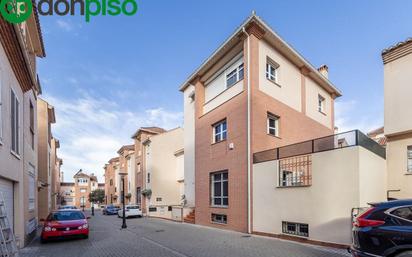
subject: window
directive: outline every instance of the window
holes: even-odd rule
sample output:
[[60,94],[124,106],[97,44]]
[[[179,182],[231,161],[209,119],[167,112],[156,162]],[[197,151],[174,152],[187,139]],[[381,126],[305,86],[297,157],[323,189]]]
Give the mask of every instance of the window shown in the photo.
[[141,188],[139,187],[137,187],[136,192],[136,197],[137,195],[136,200],[136,204],[139,205],[141,204]]
[[266,77],[267,79],[276,83],[278,82],[278,71],[279,65],[271,59],[267,58],[266,69]]
[[301,156],[297,156],[289,158],[286,158],[279,160],[279,186],[282,187],[311,186],[311,155],[303,155]]
[[325,98],[320,95],[318,95],[318,111],[322,113],[325,113]]
[[29,211],[31,211],[35,209],[35,203],[36,205],[35,198],[35,191],[36,187],[35,174],[35,168],[31,165],[29,165],[28,178],[29,178],[28,193],[28,207]]
[[110,186],[113,186],[113,179],[110,179]]
[[138,173],[141,172],[141,165],[139,162],[137,165],[137,171]]
[[115,187],[115,192],[117,192],[117,187]]
[[214,173],[211,174],[211,205],[214,206],[221,206],[225,207],[228,206],[228,173],[229,172],[225,171],[224,172],[220,172]]
[[243,80],[244,76],[244,65],[243,63],[231,71],[226,75],[226,88],[228,88],[232,86],[238,82],[238,81]]
[[195,100],[195,91],[193,91],[189,94],[188,98],[189,97],[191,102],[194,102]]
[[267,120],[267,133],[274,136],[279,136],[279,117],[268,113]]
[[32,149],[34,150],[34,139],[35,141],[34,132],[34,118],[35,120],[34,113],[34,106],[32,102],[30,100],[30,140]]
[[211,219],[213,223],[226,224],[227,224],[227,215],[218,214],[214,214],[212,213],[211,215]]
[[13,152],[18,155],[19,153],[19,102],[13,90],[11,90],[11,134],[12,140],[11,148],[12,152]]
[[408,172],[412,172],[412,146],[408,146],[407,149],[407,170]]
[[87,184],[88,182],[88,180],[84,178],[79,178],[78,181],[79,184]]
[[410,221],[412,221],[412,208],[410,207],[401,207],[391,212],[391,215]]
[[213,137],[214,143],[220,142],[224,140],[226,140],[227,136],[227,124],[226,120],[223,121],[218,123],[214,125],[213,126]]
[[148,173],[147,174],[147,183],[150,183],[151,177],[150,175],[152,174]]
[[81,190],[80,188],[80,193],[86,193],[86,189],[82,188]]
[[157,197],[156,200],[157,202],[161,202],[162,200],[162,198],[161,197]]
[[309,235],[309,225],[307,224],[296,223],[292,222],[284,221],[282,223],[282,232],[286,234],[308,237]]

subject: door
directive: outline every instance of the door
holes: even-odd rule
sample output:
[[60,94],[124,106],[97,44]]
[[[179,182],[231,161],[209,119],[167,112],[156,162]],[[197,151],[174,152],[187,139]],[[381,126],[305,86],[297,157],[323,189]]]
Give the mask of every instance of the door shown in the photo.
[[5,202],[5,207],[7,215],[9,222],[13,229],[14,229],[14,201],[13,186],[13,182],[11,181],[0,178],[0,191],[2,194],[4,198]]

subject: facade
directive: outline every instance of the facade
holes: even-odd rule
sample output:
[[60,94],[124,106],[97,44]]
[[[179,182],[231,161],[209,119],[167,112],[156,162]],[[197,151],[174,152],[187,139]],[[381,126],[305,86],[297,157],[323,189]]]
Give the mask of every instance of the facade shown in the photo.
[[57,155],[57,149],[60,148],[60,143],[58,139],[52,138],[51,143],[50,157],[51,179],[51,208],[52,210],[57,209],[60,205],[61,200],[60,196],[61,188],[60,190],[60,185],[62,181],[61,174],[61,169],[60,169],[63,162],[62,161]]
[[96,176],[92,173],[89,175],[85,173],[81,170],[79,170],[74,176],[74,205],[78,208],[84,208],[88,209],[92,207],[92,205],[89,201],[89,194],[100,187]]
[[411,117],[412,113],[410,106],[410,100],[408,97],[412,91],[410,85],[412,81],[412,75],[410,71],[412,64],[412,39],[407,40],[387,49],[382,52],[382,57],[384,65],[384,133],[387,140],[387,159],[388,181],[388,190],[391,190],[390,195],[393,198],[412,198],[412,121]]
[[52,203],[53,202],[52,195],[52,174],[54,166],[52,158],[53,153],[52,144],[53,140],[51,128],[51,125],[56,122],[54,107],[42,99],[39,98],[37,104],[38,132],[38,182],[39,186],[38,191],[38,199],[39,217],[42,219],[46,218],[52,209],[53,208]]
[[115,157],[108,161],[110,162],[104,166],[105,186],[105,203],[108,204],[117,204],[120,199],[118,190],[117,185],[118,181],[116,179],[116,172],[117,168],[119,165],[119,157]]
[[182,216],[184,195],[184,188],[183,133],[183,128],[176,128],[150,137],[143,142],[145,156],[145,166],[144,170],[146,179],[142,190],[150,190],[151,193],[143,198],[145,202],[145,212],[149,216],[171,219],[181,220]]
[[[119,158],[119,164],[117,172],[115,172],[117,185],[117,190],[119,191],[118,204],[123,203],[121,202],[123,186],[122,183],[122,176],[124,180],[125,200],[125,204],[131,203],[132,194],[130,189],[131,187],[131,183],[130,179],[134,176],[133,171],[134,173],[134,167],[130,164],[132,164],[131,156],[133,155],[134,151],[134,145],[124,145],[118,150]],[[128,175],[121,175],[126,174]]]
[[253,175],[253,233],[300,240],[310,240],[315,243],[319,242],[346,246],[352,243],[352,226],[351,209],[367,207],[369,202],[380,202],[386,200],[386,172],[385,149],[377,143],[358,131],[351,131],[266,151],[254,154]]
[[[245,232],[252,232],[252,181],[253,175],[252,154],[260,151],[334,134],[334,99],[342,95],[328,79],[326,66],[316,69],[310,64],[258,17],[253,14],[230,36],[228,40],[190,76],[180,89],[184,93],[185,149],[185,177],[189,178],[185,186],[188,190],[190,198],[195,200],[195,222],[199,224]],[[195,192],[193,195],[191,181],[195,180]]]
[[61,205],[67,205],[74,206],[75,204],[75,196],[76,198],[75,191],[75,183],[71,182],[61,182],[60,185]]
[[0,19],[0,126],[0,192],[5,201],[8,219],[13,227],[17,240],[18,246],[23,247],[34,237],[39,218],[38,214],[36,182],[38,176],[37,149],[38,136],[37,121],[37,98],[41,91],[37,75],[36,61],[37,57],[46,57],[37,13],[34,11],[26,21],[17,25],[9,23],[3,19]]
[[147,209],[146,202],[147,204],[146,185],[147,178],[146,169],[145,148],[143,142],[152,136],[160,134],[165,132],[165,130],[161,128],[157,127],[142,127],[137,130],[135,134],[133,134],[132,139],[134,139],[135,155],[135,169],[136,173],[135,178],[135,188],[132,189],[136,192],[135,204],[140,205],[143,212],[145,214]]

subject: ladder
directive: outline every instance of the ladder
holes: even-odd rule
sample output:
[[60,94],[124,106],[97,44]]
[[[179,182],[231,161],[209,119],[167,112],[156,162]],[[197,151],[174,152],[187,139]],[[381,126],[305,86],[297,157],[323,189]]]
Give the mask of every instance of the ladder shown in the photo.
[[18,251],[17,247],[14,233],[7,216],[7,209],[3,194],[4,193],[0,192],[0,249],[1,253],[0,256],[3,257],[13,257],[17,256]]

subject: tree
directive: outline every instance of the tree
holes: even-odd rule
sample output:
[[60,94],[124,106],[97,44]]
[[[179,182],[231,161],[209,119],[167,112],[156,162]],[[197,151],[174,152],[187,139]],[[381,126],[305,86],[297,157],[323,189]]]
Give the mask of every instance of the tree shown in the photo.
[[100,204],[104,202],[105,196],[105,191],[101,189],[97,189],[95,190],[89,194],[89,202],[93,203],[97,203]]

